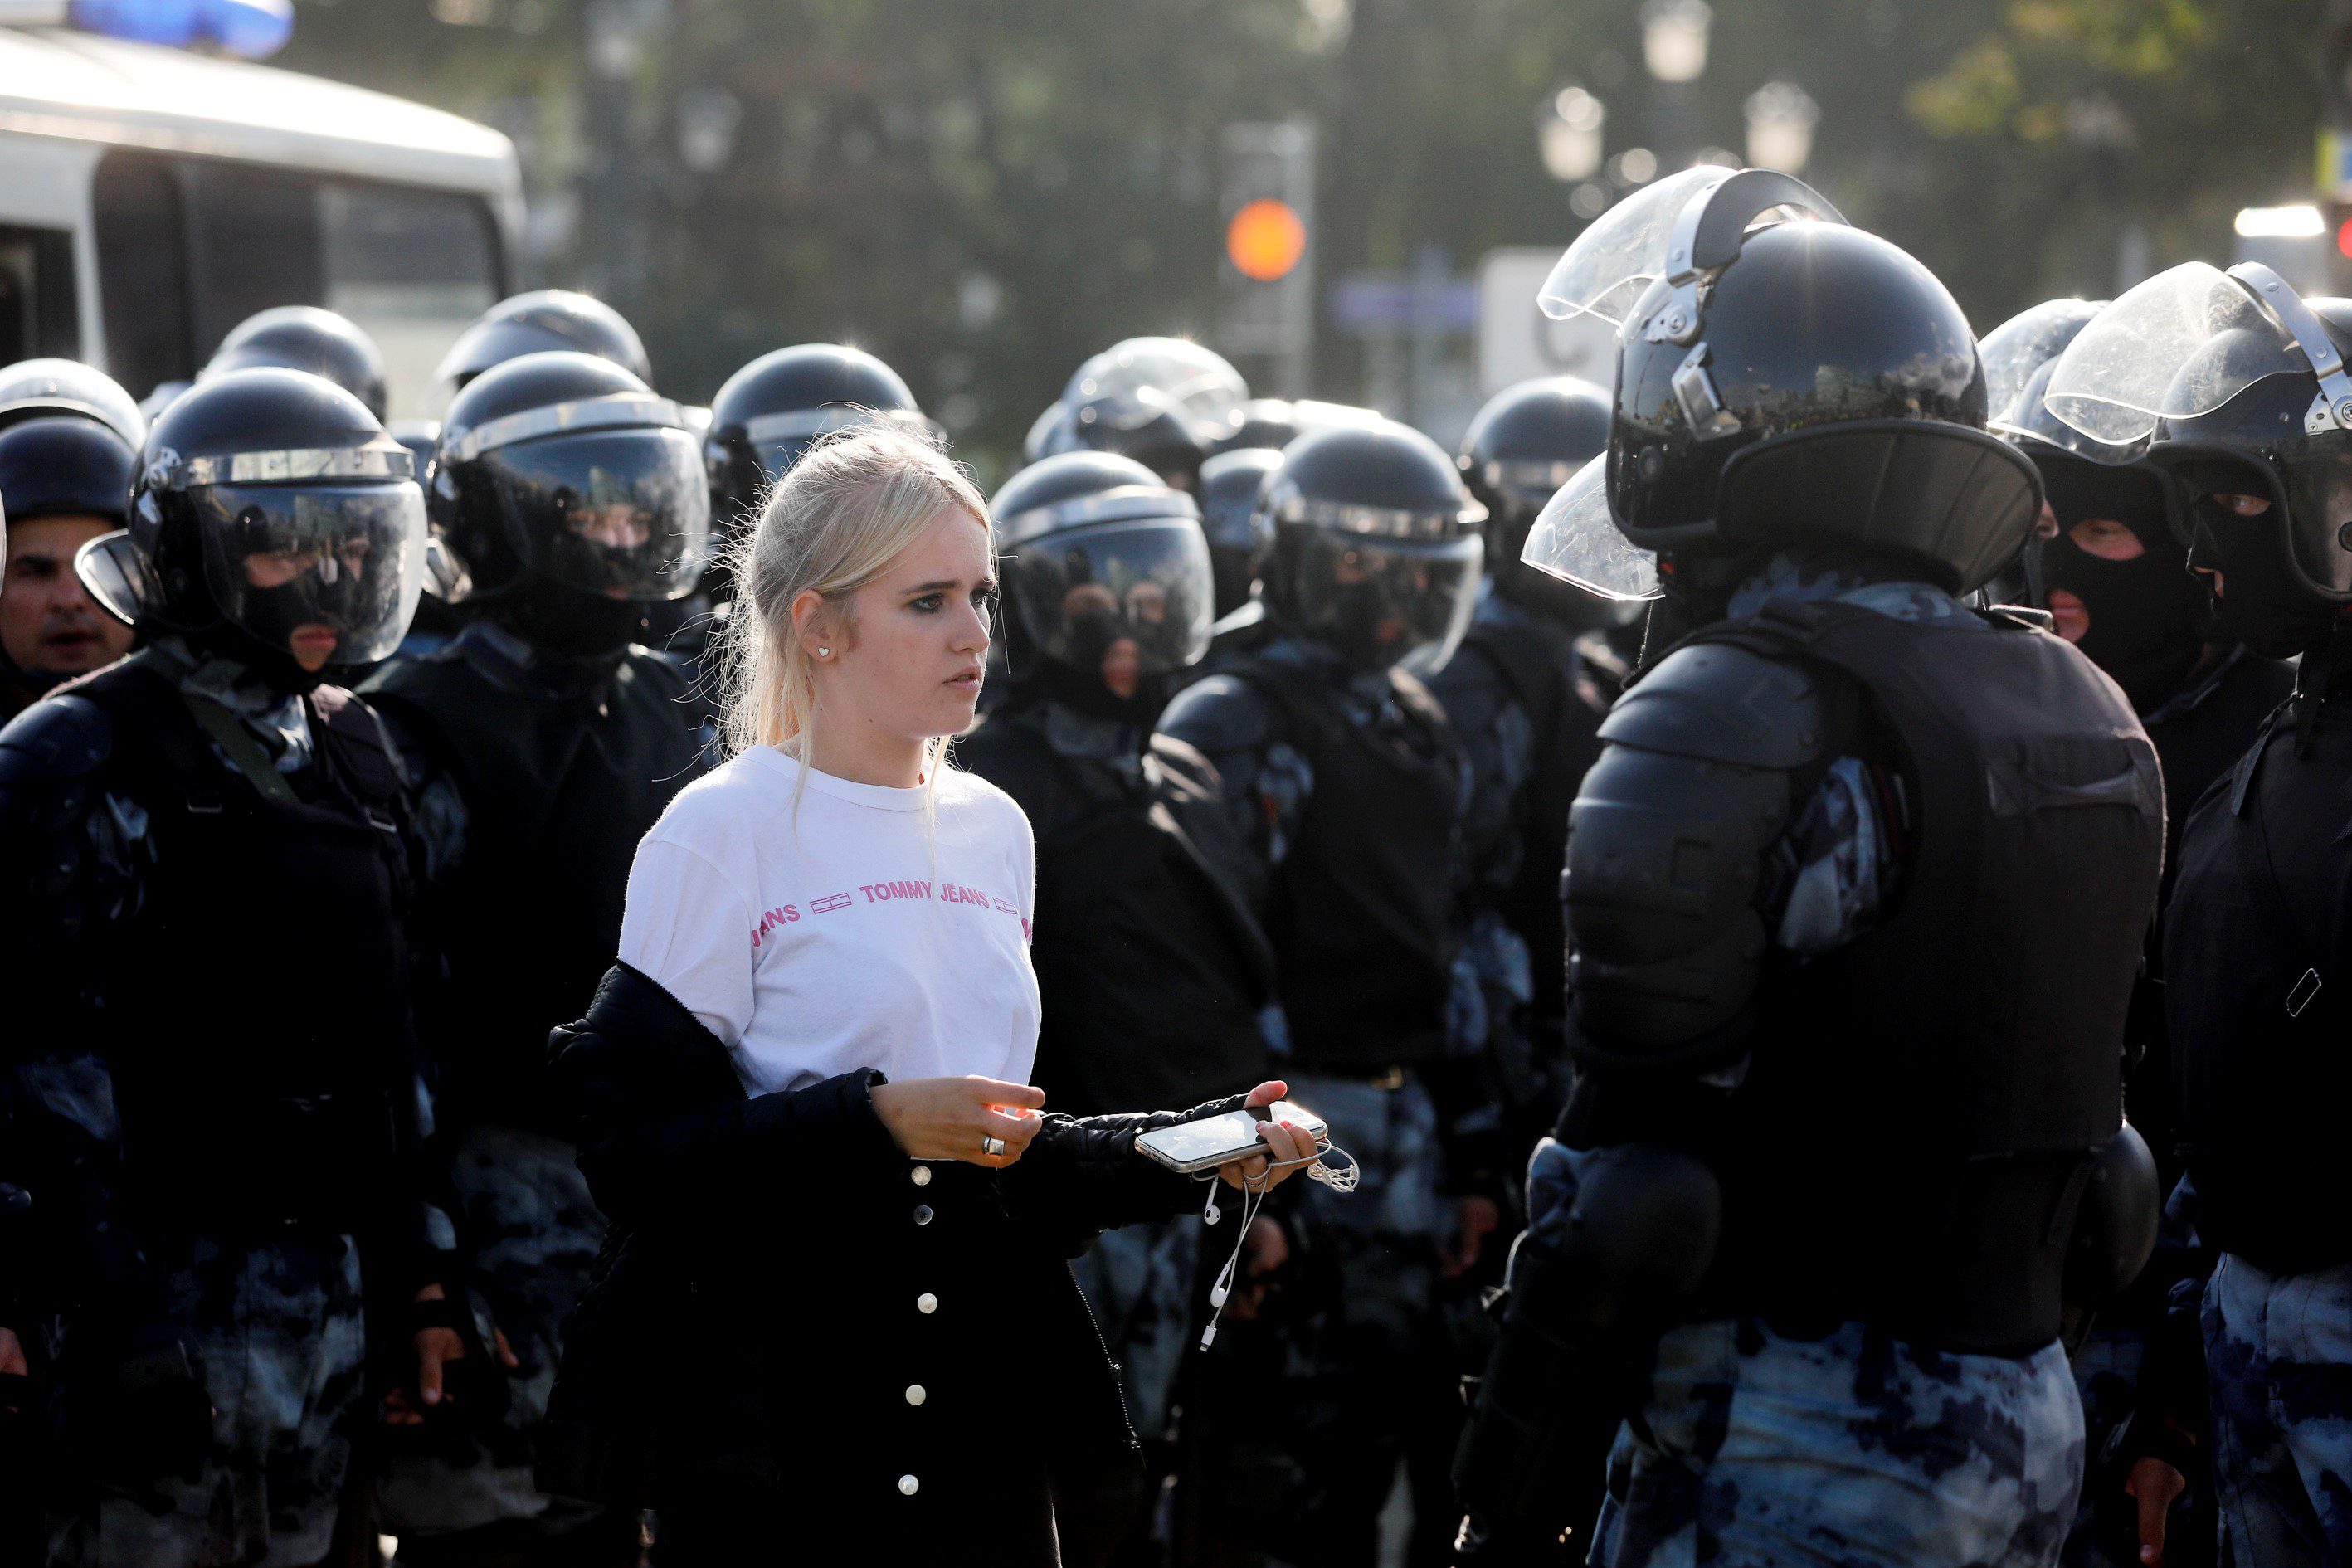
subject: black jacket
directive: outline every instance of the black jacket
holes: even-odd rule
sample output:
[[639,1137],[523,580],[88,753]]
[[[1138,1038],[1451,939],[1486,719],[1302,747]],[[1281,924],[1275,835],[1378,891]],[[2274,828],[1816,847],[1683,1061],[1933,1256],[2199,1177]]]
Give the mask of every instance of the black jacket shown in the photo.
[[868,1097],[879,1072],[849,1073],[793,1091],[745,1098],[726,1050],[672,995],[622,963],[605,974],[586,1018],[551,1035],[551,1069],[576,1121],[581,1166],[612,1225],[572,1323],[540,1450],[542,1489],[614,1503],[737,1513],[772,1504],[779,1540],[808,1544],[850,1530],[871,1562],[971,1561],[976,1537],[1051,1483],[1066,1541],[1087,1528],[1091,1506],[1131,1502],[1139,1463],[1112,1367],[1065,1261],[1108,1226],[1168,1218],[1201,1202],[1202,1187],[1133,1152],[1137,1132],[1240,1103],[1237,1099],[1189,1112],[1077,1120],[1051,1114],[1020,1162],[998,1173],[962,1163],[910,1162],[889,1138]]

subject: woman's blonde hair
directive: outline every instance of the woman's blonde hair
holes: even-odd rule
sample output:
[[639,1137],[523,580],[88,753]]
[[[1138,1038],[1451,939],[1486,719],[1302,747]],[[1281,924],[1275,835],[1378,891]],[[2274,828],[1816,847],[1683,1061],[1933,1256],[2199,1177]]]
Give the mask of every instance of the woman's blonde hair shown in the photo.
[[[819,717],[809,658],[794,626],[792,606],[801,594],[814,589],[846,619],[854,612],[849,601],[949,509],[962,511],[989,531],[986,502],[967,470],[932,443],[913,433],[871,425],[843,430],[814,446],[766,495],[753,527],[743,531],[726,554],[738,601],[716,637],[725,695],[724,741],[729,753],[777,745],[807,768]],[[932,741],[924,760],[927,782],[944,765],[949,736]]]

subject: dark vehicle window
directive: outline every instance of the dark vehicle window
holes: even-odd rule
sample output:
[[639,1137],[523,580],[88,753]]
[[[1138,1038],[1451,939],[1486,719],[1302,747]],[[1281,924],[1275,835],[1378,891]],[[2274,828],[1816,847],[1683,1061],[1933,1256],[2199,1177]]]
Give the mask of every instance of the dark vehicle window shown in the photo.
[[80,353],[72,241],[70,231],[0,225],[0,363],[35,356],[77,356]]
[[162,382],[192,376],[195,353],[189,307],[185,232],[181,187],[171,161],[157,154],[111,151],[100,161],[93,182],[94,228],[108,369],[135,397],[143,397]]
[[344,312],[377,339],[386,353],[395,413],[409,412],[429,385],[430,370],[464,326],[503,293],[503,263],[489,207],[477,197],[211,160],[117,151],[101,160],[93,191],[109,359],[118,377],[138,395],[163,381],[190,379],[229,330],[257,310],[285,304],[317,304]]

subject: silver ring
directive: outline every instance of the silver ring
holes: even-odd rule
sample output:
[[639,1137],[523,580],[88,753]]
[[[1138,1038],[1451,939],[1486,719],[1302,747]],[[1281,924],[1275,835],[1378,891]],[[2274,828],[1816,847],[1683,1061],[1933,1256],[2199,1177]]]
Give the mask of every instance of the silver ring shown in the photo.
[[1002,1156],[1005,1152],[1007,1147],[1003,1140],[992,1136],[984,1136],[982,1142],[982,1152],[989,1156]]

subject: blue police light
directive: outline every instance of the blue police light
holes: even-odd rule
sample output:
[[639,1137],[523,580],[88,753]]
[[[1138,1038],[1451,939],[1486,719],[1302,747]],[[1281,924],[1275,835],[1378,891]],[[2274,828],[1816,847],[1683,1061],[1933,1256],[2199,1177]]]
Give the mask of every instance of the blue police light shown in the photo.
[[294,22],[292,0],[70,0],[67,17],[71,27],[100,35],[175,47],[213,49],[250,59],[266,58],[281,49],[290,38]]

